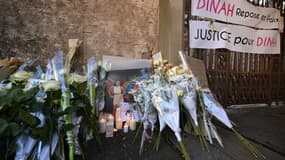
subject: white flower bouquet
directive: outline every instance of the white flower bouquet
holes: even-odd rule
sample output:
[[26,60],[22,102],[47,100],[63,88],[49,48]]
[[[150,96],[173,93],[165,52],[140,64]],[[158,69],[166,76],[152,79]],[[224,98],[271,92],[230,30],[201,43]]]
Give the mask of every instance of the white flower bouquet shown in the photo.
[[[216,127],[212,121],[213,116],[214,117],[232,130],[239,139],[244,143],[251,153],[257,157],[255,158],[266,158],[238,132],[234,128],[224,109],[214,97],[210,90],[206,88],[201,88],[197,79],[192,73],[182,52],[179,53],[182,64],[179,66],[173,66],[163,61],[160,53],[153,55],[154,74],[147,80],[136,82],[140,86],[138,90],[132,92],[136,102],[141,104],[144,115],[146,118],[150,113],[146,111],[153,106],[157,112],[160,126],[158,138],[154,148],[158,149],[160,138],[160,134],[167,125],[173,131],[181,147],[181,149],[185,159],[190,159],[188,154],[182,142],[180,124],[180,111],[179,104],[183,105],[188,113],[191,128],[193,128],[196,135],[198,135],[203,147],[208,150],[207,139],[211,145],[213,143],[213,139],[216,139],[220,146],[224,148],[222,139],[219,135]],[[145,131],[144,130],[143,136],[144,138]]]

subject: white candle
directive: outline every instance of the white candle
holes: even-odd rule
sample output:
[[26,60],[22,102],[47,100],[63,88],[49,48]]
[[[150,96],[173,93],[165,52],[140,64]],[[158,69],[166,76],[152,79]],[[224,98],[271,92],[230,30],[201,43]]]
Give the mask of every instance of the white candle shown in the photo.
[[109,137],[113,137],[114,125],[114,117],[111,115],[109,115],[107,119],[106,126],[106,136],[104,136],[108,138]]
[[130,121],[130,130],[132,131],[136,130],[136,122],[134,118],[133,117]]
[[128,133],[128,126],[125,122],[124,129],[124,133]]
[[103,118],[99,120],[99,133],[105,133],[106,129],[106,120]]
[[121,118],[117,118],[116,121],[116,129],[119,129],[117,130],[122,129],[122,119]]
[[128,115],[126,119],[126,123],[129,127],[130,123],[131,117]]
[[107,120],[110,121],[114,122],[114,118],[113,115],[109,114],[111,115],[108,115]]
[[117,118],[121,118],[121,112],[120,108],[117,108],[116,111],[115,116],[116,120]]

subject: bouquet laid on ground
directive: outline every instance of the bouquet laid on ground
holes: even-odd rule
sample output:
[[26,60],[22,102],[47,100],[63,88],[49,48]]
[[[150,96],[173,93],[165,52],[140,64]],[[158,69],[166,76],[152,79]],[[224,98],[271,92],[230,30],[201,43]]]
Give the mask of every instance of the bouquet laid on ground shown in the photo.
[[180,112],[185,110],[189,116],[187,124],[189,125],[193,133],[198,136],[202,145],[203,149],[208,150],[208,141],[211,145],[215,138],[222,148],[223,146],[222,136],[220,137],[212,119],[214,117],[223,124],[234,132],[234,133],[245,145],[256,158],[265,158],[256,148],[237,131],[235,130],[224,109],[214,97],[209,88],[201,88],[197,79],[192,73],[182,52],[179,53],[182,63],[178,66],[173,66],[162,60],[160,53],[153,56],[154,71],[152,76],[145,80],[137,82],[138,88],[130,92],[134,96],[134,101],[138,104],[143,115],[143,123],[144,129],[142,137],[141,150],[142,152],[143,142],[147,137],[146,131],[149,126],[153,129],[156,122],[156,117],[158,117],[159,123],[159,134],[154,147],[158,150],[160,137],[162,131],[167,126],[173,131],[179,143],[185,159],[190,159],[184,145],[180,134],[181,130],[180,124]]
[[[10,79],[4,80],[0,83],[0,154],[3,159],[13,159],[17,160],[32,159],[30,160],[39,159],[43,160],[54,159],[68,159],[73,160],[76,154],[84,156],[84,152],[82,152],[84,145],[79,143],[79,138],[85,142],[91,138],[96,138],[97,142],[100,144],[97,128],[98,112],[103,109],[98,102],[105,103],[101,101],[104,97],[95,93],[103,83],[110,67],[109,63],[98,66],[94,58],[89,58],[91,63],[87,66],[89,73],[81,75],[74,73],[70,73],[70,64],[64,62],[62,52],[58,52],[51,61],[50,59],[44,70],[38,65],[33,72],[26,71],[27,62],[19,67],[18,71],[10,76]],[[80,126],[82,129],[83,133],[79,133]],[[96,67],[90,67],[90,65],[96,65]],[[68,153],[66,157],[65,153]]]

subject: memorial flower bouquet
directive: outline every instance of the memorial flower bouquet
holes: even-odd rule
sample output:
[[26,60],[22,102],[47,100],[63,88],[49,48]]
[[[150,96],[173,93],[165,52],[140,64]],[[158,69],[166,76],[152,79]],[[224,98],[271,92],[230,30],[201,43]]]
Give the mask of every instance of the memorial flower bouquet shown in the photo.
[[146,139],[150,139],[151,137],[147,131],[147,130],[150,126],[151,130],[151,132],[153,132],[155,125],[157,121],[157,113],[153,106],[151,102],[151,98],[150,94],[153,89],[154,88],[151,88],[145,89],[146,85],[152,81],[146,81],[143,83],[139,83],[138,86],[138,90],[135,89],[131,91],[131,94],[135,95],[134,97],[134,101],[137,102],[138,106],[138,110],[142,113],[142,119],[143,131],[141,140],[140,149],[139,153],[142,154],[144,142]]
[[[70,69],[63,65],[63,53],[59,52],[52,60],[47,63],[45,74],[40,67],[36,67],[37,72],[35,73],[25,71],[25,62],[16,73],[10,76],[11,78],[0,83],[0,121],[1,125],[0,130],[1,146],[9,144],[10,149],[5,150],[1,150],[1,155],[5,155],[6,159],[15,156],[15,160],[28,159],[66,159],[64,146],[64,137],[68,146],[68,159],[74,159],[74,154],[82,154],[82,147],[78,141],[79,128],[84,127],[80,134],[84,140],[88,140],[87,132],[84,132],[84,128],[91,130],[94,134],[96,139],[100,145],[100,141],[97,131],[97,121],[91,118],[96,116],[95,112],[92,113],[88,85],[88,75],[80,75],[75,73],[69,74]],[[103,82],[110,67],[110,63],[102,65],[94,72],[99,73],[99,79]],[[98,97],[92,95],[95,102]],[[80,125],[82,120],[85,125]]]
[[[227,114],[224,109],[220,104],[214,97],[212,93],[209,88],[202,88],[199,84],[189,67],[183,53],[179,51],[179,55],[181,59],[182,64],[181,65],[184,71],[180,71],[176,72],[175,76],[171,78],[178,87],[182,87],[181,83],[184,84],[184,91],[184,96],[182,100],[184,107],[188,108],[196,105],[197,109],[188,110],[194,122],[194,126],[192,122],[192,126],[196,132],[200,139],[203,147],[207,149],[207,143],[204,138],[204,137],[212,144],[215,138],[222,148],[223,146],[222,138],[219,135],[217,129],[212,121],[212,117],[214,117],[234,132],[234,133],[244,144],[253,155],[257,158],[265,158],[263,154],[261,153],[247,140],[236,130],[234,128]],[[183,74],[185,78],[186,77],[193,77],[188,80],[191,85],[185,81],[185,79],[181,81],[181,77]],[[198,118],[198,123],[195,122],[196,118],[193,112],[197,112]],[[196,104],[194,99],[198,99],[198,104]],[[188,97],[188,102],[184,100]],[[189,96],[185,98],[185,94]],[[191,93],[192,90],[192,95]]]
[[[266,158],[259,151],[234,128],[227,114],[223,108],[214,97],[210,90],[210,89],[201,87],[196,77],[192,73],[182,52],[179,53],[182,63],[178,66],[173,66],[163,61],[161,55],[157,54],[153,56],[154,71],[152,76],[147,80],[137,82],[138,86],[139,86],[137,91],[133,91],[134,100],[138,103],[143,103],[142,107],[146,107],[153,106],[157,112],[160,126],[160,132],[155,145],[155,149],[158,149],[160,138],[160,134],[167,125],[175,134],[180,146],[185,159],[190,159],[188,154],[182,142],[183,141],[180,135],[181,130],[180,127],[181,122],[179,116],[182,108],[179,108],[179,104],[183,105],[189,117],[187,117],[190,127],[199,138],[203,148],[204,149],[208,150],[208,141],[211,145],[215,138],[222,148],[223,146],[222,137],[220,137],[215,125],[212,121],[213,116],[214,117],[234,132],[234,133],[256,158]],[[138,97],[143,97],[143,101]],[[150,113],[145,112],[147,116]]]
[[[12,159],[15,154],[17,150],[17,144],[19,144],[19,139],[16,138],[20,137],[23,139],[29,139],[31,138],[25,135],[28,130],[33,130],[41,123],[38,117],[34,115],[32,111],[32,107],[29,109],[27,109],[27,106],[32,106],[36,105],[36,100],[35,96],[40,88],[35,88],[28,90],[24,91],[22,85],[17,85],[12,82],[6,84],[2,84],[3,86],[0,90],[0,147],[1,149],[0,154],[3,159]],[[23,153],[28,152],[28,146],[33,145],[33,141],[25,141],[26,148],[22,148]]]
[[[66,129],[67,125],[62,125],[58,120],[61,116],[67,113],[60,111],[60,84],[56,81],[44,81],[41,76],[43,72],[40,67],[37,67],[37,71],[35,74],[24,71],[25,67],[19,67],[22,69],[12,75],[10,80],[6,80],[6,82],[2,83],[5,86],[0,89],[0,93],[5,93],[5,95],[0,95],[1,102],[1,112],[0,119],[5,119],[3,125],[4,126],[1,138],[5,138],[6,139],[0,142],[5,142],[14,147],[8,147],[9,148],[4,154],[6,155],[5,159],[9,159],[14,155],[16,160],[25,159],[50,159],[59,143],[60,136],[59,132]],[[9,124],[13,124],[13,131],[12,133]],[[11,136],[10,132],[14,136]],[[5,146],[0,148],[6,148]],[[10,95],[10,97],[6,95]]]
[[[61,87],[61,107],[62,111],[65,111],[71,107],[70,104],[71,93],[69,88],[69,84],[67,82],[67,78],[69,75],[69,68],[65,68],[63,64],[63,54],[64,53],[60,52],[52,59],[53,73],[54,71],[55,80],[59,82]],[[69,130],[65,132],[67,138],[66,139],[69,149],[69,159],[72,160],[74,159],[74,143],[72,130]],[[63,116],[64,124],[72,124],[72,118],[71,114],[68,114]]]
[[[138,98],[138,95],[142,95],[144,105],[141,105],[145,108],[141,109],[145,111],[143,112],[144,118],[143,117],[144,122],[144,129],[142,137],[142,144],[145,139],[145,136],[148,123],[152,121],[149,117],[154,113],[148,111],[155,109],[157,113],[159,121],[160,127],[160,132],[157,140],[154,147],[157,150],[159,146],[160,137],[160,133],[162,132],[166,125],[174,132],[177,139],[180,145],[185,159],[190,159],[188,154],[183,143],[182,144],[182,139],[180,133],[181,132],[179,120],[180,120],[179,116],[180,114],[179,105],[179,101],[176,88],[172,84],[168,83],[167,79],[167,75],[165,73],[165,69],[163,65],[163,62],[160,55],[158,55],[157,61],[153,61],[156,66],[154,71],[154,75],[151,76],[150,79],[138,82],[138,87],[140,94],[133,94],[134,100],[139,102],[140,98]],[[156,121],[153,121],[152,128],[153,128]],[[142,149],[142,145],[141,146],[140,153]]]

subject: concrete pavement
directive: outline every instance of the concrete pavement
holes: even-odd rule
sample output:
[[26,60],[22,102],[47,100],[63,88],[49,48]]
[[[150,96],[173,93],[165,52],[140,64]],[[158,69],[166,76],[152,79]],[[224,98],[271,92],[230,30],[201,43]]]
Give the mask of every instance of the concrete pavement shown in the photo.
[[[275,107],[271,108],[267,107],[249,107],[251,108],[229,109],[227,111],[231,120],[237,125],[236,128],[246,137],[265,155],[267,160],[285,160],[285,107]],[[171,131],[165,131],[166,136],[161,141],[160,149],[157,152],[152,150],[153,142],[145,142],[144,155],[139,156],[140,133],[138,138],[133,142],[135,131],[127,134],[121,133],[116,133],[114,138],[107,139],[102,137],[104,150],[100,151],[98,150],[94,141],[91,141],[88,146],[88,160],[98,159],[103,160],[120,160],[118,159],[130,160],[134,159],[157,160],[161,159],[165,160],[182,159],[179,148],[174,135]],[[203,151],[198,137],[188,134],[184,134],[184,140],[188,151],[192,160],[254,160],[255,158],[232,132],[224,127],[219,125],[218,130],[224,142],[224,148],[221,148],[216,141],[210,147],[210,151]]]
[[[264,154],[267,160],[285,160],[285,107],[276,107],[272,108],[266,107],[249,107],[251,108],[233,109],[227,110],[230,118],[236,125],[235,127],[258,149]],[[190,154],[192,160],[250,160],[255,159],[254,157],[231,131],[222,126],[217,128],[223,140],[224,144],[224,148],[220,147],[217,142],[214,142],[214,145],[210,145],[210,151],[208,152],[202,150],[199,140],[196,136],[189,135],[185,135],[185,141],[187,149]],[[174,145],[178,148],[175,142],[175,138],[173,136],[171,140]]]

